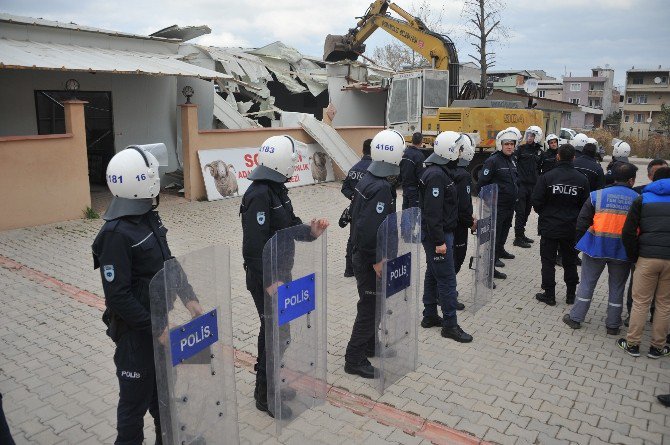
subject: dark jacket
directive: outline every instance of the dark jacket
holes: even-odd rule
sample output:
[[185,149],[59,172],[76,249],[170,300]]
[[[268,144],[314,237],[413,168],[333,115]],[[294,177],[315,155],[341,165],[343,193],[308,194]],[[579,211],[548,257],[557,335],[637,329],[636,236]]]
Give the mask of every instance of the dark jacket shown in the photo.
[[543,174],[551,170],[555,166],[556,162],[557,153],[557,149],[547,149],[547,151],[543,154],[542,159],[540,165],[540,174]]
[[457,165],[457,161],[452,161],[447,164],[450,174],[456,184],[458,204],[458,227],[471,228],[474,222],[473,217],[473,210],[471,190],[472,186],[472,176],[465,167],[459,166]]
[[519,183],[517,169],[513,157],[504,155],[502,151],[497,151],[487,158],[480,173],[478,183],[478,192],[483,187],[493,183],[498,184],[498,205],[501,207],[513,207],[518,198],[518,193]]
[[359,253],[364,263],[368,264],[377,263],[382,259],[377,256],[377,239],[378,229],[388,215],[396,212],[396,195],[395,190],[387,179],[376,176],[369,172],[357,184],[351,206],[352,227],[351,232],[354,253]]
[[[120,318],[125,327],[151,335],[151,322],[149,286],[153,276],[164,267],[164,262],[172,258],[166,236],[167,230],[163,225],[157,212],[151,211],[143,215],[123,217],[106,222],[101,228],[92,245],[94,268],[100,268],[105,299],[105,304],[111,316]],[[183,301],[195,299],[193,292],[186,282],[184,289],[179,294]]]
[[631,259],[635,260],[639,257],[647,258],[670,259],[670,179],[660,179],[646,186],[641,196],[634,200],[626,219],[622,233],[622,240],[627,254]]
[[437,246],[444,244],[446,240],[446,233],[453,232],[458,224],[458,194],[455,183],[445,166],[430,164],[424,171],[420,181],[420,192],[422,224],[422,237]]
[[402,209],[410,208],[419,206],[418,186],[421,175],[424,169],[425,153],[420,149],[414,146],[408,146],[404,151],[403,157],[400,164],[400,179],[402,184],[403,196],[403,202]]
[[371,161],[370,155],[364,155],[349,171],[342,185],[341,192],[347,199],[352,200],[355,192],[355,187],[360,180],[366,173]]
[[595,159],[588,155],[583,154],[580,156],[575,158],[573,164],[576,170],[584,175],[588,180],[591,191],[599,190],[605,186],[605,179],[602,167]]
[[575,237],[575,228],[578,216],[585,200],[590,196],[588,180],[574,168],[571,161],[558,161],[553,169],[540,177],[533,191],[532,198],[532,204],[539,216],[538,229],[541,236],[556,239],[569,239]]
[[537,182],[543,153],[540,145],[536,143],[531,144],[525,144],[518,146],[513,155],[516,162],[520,185],[532,186]]
[[622,164],[626,162],[623,161],[615,160],[612,160],[608,165],[605,172],[605,183],[606,185],[610,185],[614,183],[615,182],[614,173],[615,169],[618,164]]

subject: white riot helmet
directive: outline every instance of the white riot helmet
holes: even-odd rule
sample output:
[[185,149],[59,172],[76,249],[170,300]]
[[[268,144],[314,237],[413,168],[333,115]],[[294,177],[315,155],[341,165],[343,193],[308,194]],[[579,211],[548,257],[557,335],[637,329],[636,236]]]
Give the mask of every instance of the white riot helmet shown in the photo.
[[298,157],[295,140],[289,136],[284,135],[273,136],[264,141],[259,149],[258,156],[258,165],[247,178],[253,180],[269,180],[282,183],[289,179],[293,176],[296,161]]
[[627,158],[629,155],[630,157],[631,149],[630,145],[626,142],[618,139],[614,139],[612,143],[613,150],[612,154],[613,158]]
[[[113,156],[108,165],[106,172],[106,180],[111,193],[116,197],[130,199],[150,199],[158,196],[160,189],[159,162],[152,152],[145,150],[140,146],[130,146]],[[164,148],[164,144],[159,144]]]
[[519,143],[521,136],[520,131],[515,127],[509,127],[509,128],[499,132],[496,137],[496,151],[502,151],[502,145],[503,141],[513,141],[516,147]]
[[404,138],[397,130],[385,129],[375,135],[371,143],[371,155],[372,161],[368,169],[374,175],[380,177],[386,177],[399,175],[400,171],[400,166],[405,147],[405,142]]
[[534,143],[542,145],[543,136],[543,132],[542,129],[538,126],[531,126],[526,130],[524,138],[527,142],[529,134],[532,134],[534,137]]
[[548,134],[543,145],[545,149],[545,150],[549,149],[549,142],[552,140],[556,140],[557,144],[559,143],[559,140],[558,136],[552,133],[550,134]]
[[426,160],[427,163],[434,163],[443,165],[450,161],[458,159],[462,145],[467,137],[455,131],[444,131],[437,135],[434,142],[434,155],[440,158],[433,157],[433,155],[429,156]]
[[576,151],[581,152],[582,152],[584,146],[588,143],[588,139],[589,139],[587,135],[583,133],[579,133],[571,140],[571,144],[575,147]]
[[469,134],[463,133],[463,143],[461,147],[461,153],[459,158],[458,165],[463,167],[467,167],[474,157],[475,152],[474,144]]

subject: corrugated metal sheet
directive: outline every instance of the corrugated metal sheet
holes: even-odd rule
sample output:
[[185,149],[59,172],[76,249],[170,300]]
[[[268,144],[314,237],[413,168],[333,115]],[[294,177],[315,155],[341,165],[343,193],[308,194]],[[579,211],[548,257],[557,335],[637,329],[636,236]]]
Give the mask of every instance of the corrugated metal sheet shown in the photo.
[[184,56],[159,54],[52,43],[0,39],[0,68],[20,68],[69,71],[105,72],[125,74],[142,74],[195,77],[206,79],[220,79],[231,80],[232,76],[184,62],[178,59]]
[[320,144],[333,161],[338,165],[343,172],[348,172],[360,159],[358,155],[354,151],[339,134],[336,130],[323,122],[318,120],[313,115],[303,114],[300,120],[300,124],[305,131],[316,141]]
[[256,127],[260,126],[256,122],[242,116],[236,108],[225,100],[215,92],[214,95],[214,106],[213,113],[216,118],[220,121],[229,129],[239,129]]

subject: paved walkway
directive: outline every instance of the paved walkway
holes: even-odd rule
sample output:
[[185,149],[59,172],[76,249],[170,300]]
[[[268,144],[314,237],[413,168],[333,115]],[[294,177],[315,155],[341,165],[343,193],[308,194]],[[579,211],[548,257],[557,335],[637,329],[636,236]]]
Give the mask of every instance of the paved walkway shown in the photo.
[[[209,203],[187,203],[179,199],[164,200],[160,208],[173,252],[177,256],[218,242],[231,246],[231,262],[234,338],[237,354],[237,386],[241,437],[244,443],[476,443],[479,439],[496,443],[670,444],[670,410],[656,402],[655,394],[670,392],[670,359],[631,358],[615,346],[616,337],[606,335],[604,321],[606,305],[604,280],[598,287],[591,310],[581,330],[572,331],[559,320],[568,308],[562,300],[554,309],[537,303],[532,296],[539,290],[539,249],[509,248],[518,258],[507,262],[508,280],[499,282],[492,302],[476,314],[459,313],[461,326],[475,337],[474,343],[465,346],[439,337],[439,329],[419,330],[420,367],[391,387],[381,398],[369,381],[343,373],[343,357],[355,313],[356,293],[354,280],[342,278],[347,231],[335,224],[346,203],[336,183],[293,189],[291,194],[296,212],[305,219],[326,215],[333,223],[328,235],[328,334],[329,402],[297,419],[279,438],[273,437],[273,420],[255,410],[252,400],[254,375],[251,370],[258,326],[257,316],[244,285],[241,263],[241,231],[238,214],[239,198]],[[115,410],[118,388],[112,365],[113,344],[104,334],[100,308],[102,290],[98,271],[93,271],[89,247],[102,222],[82,220],[0,233],[0,386],[9,423],[18,443],[111,443],[115,433]],[[458,284],[462,295],[470,295],[470,272],[461,271]],[[146,427],[147,443],[153,443],[153,427]],[[531,216],[529,233],[533,233],[538,218]],[[643,351],[648,344],[648,333],[643,340]]]

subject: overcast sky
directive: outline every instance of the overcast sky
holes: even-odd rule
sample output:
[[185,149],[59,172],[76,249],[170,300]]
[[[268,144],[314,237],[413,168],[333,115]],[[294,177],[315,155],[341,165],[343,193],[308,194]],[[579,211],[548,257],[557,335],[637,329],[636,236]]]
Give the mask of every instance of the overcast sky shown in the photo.
[[[615,84],[623,85],[627,68],[670,66],[670,0],[506,0],[507,6],[501,17],[510,30],[510,37],[495,47],[498,53],[496,69],[543,69],[557,78],[566,73],[576,76],[589,76],[591,68],[608,64],[615,69]],[[306,54],[321,57],[326,34],[343,34],[356,23],[355,17],[362,16],[371,2],[363,0],[267,0],[245,1],[217,0],[179,0],[109,1],[91,0],[84,2],[65,0],[2,0],[0,11],[18,15],[37,17],[133,33],[148,34],[170,25],[208,25],[212,30],[212,34],[198,38],[197,43],[221,46],[244,46],[257,47],[280,40]],[[436,11],[443,10],[443,27],[457,43],[460,61],[468,61],[471,47],[464,33],[463,0],[427,0]],[[369,55],[374,47],[393,40],[383,31],[379,30],[367,42]],[[397,4],[408,10],[419,4],[420,0],[396,0]]]

